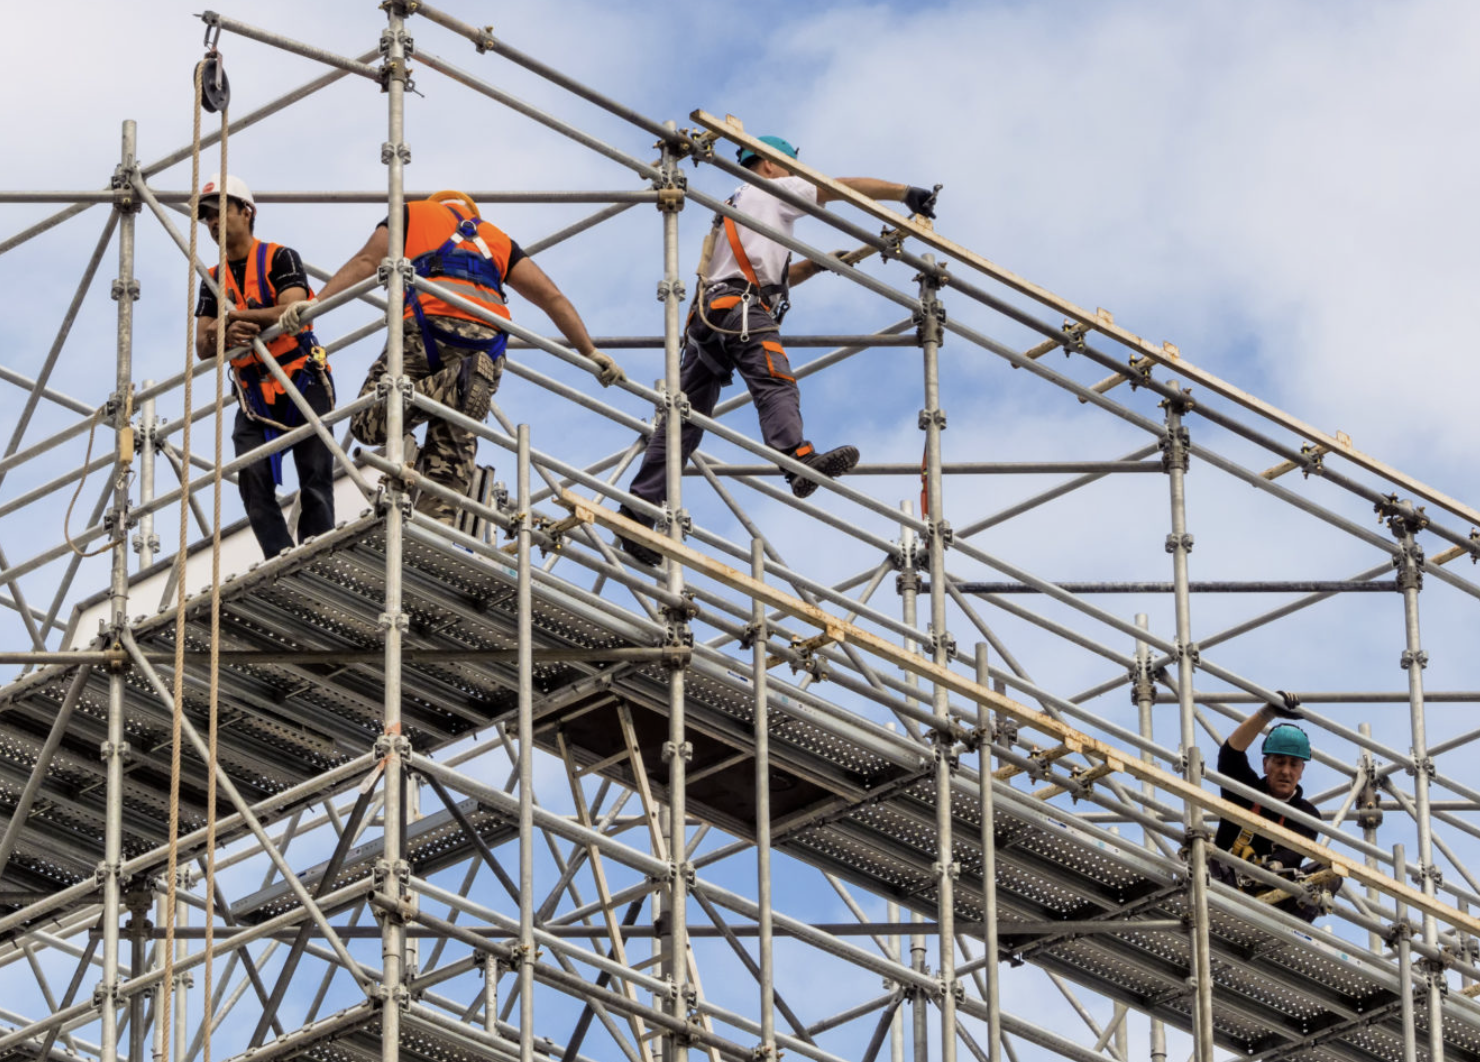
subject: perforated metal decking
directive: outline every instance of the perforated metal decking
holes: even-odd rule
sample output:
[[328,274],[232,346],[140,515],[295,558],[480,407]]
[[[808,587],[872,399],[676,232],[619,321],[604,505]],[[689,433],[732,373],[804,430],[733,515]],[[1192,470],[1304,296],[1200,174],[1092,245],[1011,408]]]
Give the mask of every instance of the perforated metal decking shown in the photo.
[[[231,657],[222,667],[221,765],[251,801],[287,790],[363,754],[379,736],[380,684],[378,663],[274,663],[273,650],[348,652],[378,648],[384,587],[383,535],[377,519],[368,516],[225,584],[222,595],[224,651],[258,651],[256,658]],[[1180,932],[1135,930],[1134,922],[1187,917],[1182,864],[1135,847],[999,781],[995,788],[999,930],[1005,956],[1050,969],[1178,1026],[1190,1026],[1189,938]],[[937,852],[931,758],[911,741],[775,680],[771,695],[774,848],[926,914],[934,913]],[[1388,963],[1218,886],[1211,897],[1217,1035],[1224,1046],[1271,1057],[1353,1061],[1402,1057],[1397,971]],[[515,710],[516,665],[475,656],[515,647],[515,585],[511,570],[453,549],[408,540],[403,581],[411,647],[440,651],[435,659],[410,655],[403,669],[407,729],[416,748],[433,751]],[[667,736],[667,678],[660,663],[551,662],[535,669],[538,742],[553,751],[557,727],[579,762],[622,784],[635,781],[617,707],[628,708],[650,784],[660,796],[666,775],[660,751]],[[10,905],[91,878],[101,857],[104,783],[96,750],[105,733],[106,677],[90,678],[0,887]],[[753,834],[752,687],[718,655],[698,651],[689,666],[686,727],[694,749],[687,800],[690,814],[744,839]],[[138,675],[130,674],[126,708],[131,756],[126,777],[125,855],[148,853],[166,840],[170,715]],[[534,625],[537,647],[603,649],[655,645],[659,627],[572,584],[545,576],[536,582]],[[0,690],[0,803],[10,812],[76,671],[55,667]],[[958,920],[978,924],[982,917],[979,799],[975,774],[962,769],[954,785]],[[419,822],[410,840],[419,874],[468,854],[471,842],[445,811]],[[1480,1060],[1480,1004],[1451,996],[1443,1016],[1448,1058]],[[167,653],[175,648],[172,610],[137,622],[134,635],[145,652]],[[470,823],[491,846],[514,836],[507,811],[465,803]],[[203,823],[202,771],[188,753],[181,820],[186,831]],[[1121,921],[1120,932],[1013,933],[1013,923]],[[238,918],[258,921],[293,901],[278,887],[235,905]],[[204,661],[187,669],[187,712],[203,726],[206,704]],[[187,608],[187,649],[204,650],[209,600],[196,597]],[[339,883],[367,873],[379,846],[373,841],[350,854]]]

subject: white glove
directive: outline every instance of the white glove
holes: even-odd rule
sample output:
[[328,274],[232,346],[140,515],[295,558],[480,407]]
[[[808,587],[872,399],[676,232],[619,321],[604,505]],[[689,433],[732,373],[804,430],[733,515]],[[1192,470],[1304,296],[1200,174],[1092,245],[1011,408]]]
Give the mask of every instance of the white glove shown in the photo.
[[309,299],[296,301],[290,304],[279,318],[278,323],[282,327],[284,335],[294,335],[303,328],[302,315],[306,310],[317,303],[317,299]]
[[615,383],[625,381],[626,377],[624,372],[608,355],[596,350],[590,357],[597,367],[596,376],[603,387],[609,387]]

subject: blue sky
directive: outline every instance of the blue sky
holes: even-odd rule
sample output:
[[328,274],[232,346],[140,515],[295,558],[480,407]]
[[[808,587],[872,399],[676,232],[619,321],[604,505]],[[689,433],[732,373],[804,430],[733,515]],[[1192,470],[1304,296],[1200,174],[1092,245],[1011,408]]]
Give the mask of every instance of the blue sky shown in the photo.
[[[1084,306],[1110,308],[1119,322],[1213,372],[1465,501],[1480,500],[1480,421],[1473,414],[1480,364],[1467,350],[1466,320],[1480,282],[1474,197],[1480,158],[1471,146],[1480,8],[1460,2],[1194,5],[1150,2],[748,5],[577,3],[496,6],[450,0],[439,6],[655,118],[686,124],[694,107],[741,116],[752,132],[785,134],[822,171],[943,185],[938,226],[950,238]],[[89,189],[104,186],[117,159],[119,122],[135,118],[144,162],[188,142],[190,67],[201,51],[197,4],[158,0],[147,8],[93,0],[71,7],[61,45],[23,49],[16,83],[35,86],[7,118],[11,153],[0,179],[6,189]],[[630,174],[422,69],[408,110],[409,184],[425,189],[633,188]],[[956,340],[945,348],[948,460],[1097,459],[1128,452],[1148,438]],[[1051,578],[1166,579],[1164,481],[1152,475],[1095,489],[982,537],[981,546]],[[1190,478],[1195,578],[1340,577],[1382,562],[1373,550],[1198,466]],[[383,102],[373,85],[348,80],[231,141],[232,169],[258,189],[379,189]],[[1397,602],[1363,600],[1220,648],[1219,660],[1272,686],[1399,689]],[[920,453],[918,360],[887,349],[861,356],[805,386],[805,412],[816,443],[860,442],[866,460],[914,461]],[[657,219],[642,207],[541,259],[599,335],[659,332]],[[97,207],[0,260],[0,284],[25,296],[0,327],[6,367],[35,373],[105,216]],[[136,376],[168,376],[182,363],[187,292],[179,257],[147,216],[141,220]],[[428,24],[412,22],[417,44],[644,159],[652,139]],[[373,2],[261,3],[225,13],[349,56],[373,48],[383,24]],[[265,207],[258,230],[331,271],[361,244],[383,210]],[[111,252],[65,353],[53,386],[93,406],[112,388]],[[1476,689],[1474,602],[1431,580],[1425,616],[1432,688]],[[572,420],[508,377],[499,402],[572,460],[592,460],[631,441],[628,433]],[[800,332],[871,331],[903,316],[832,277],[802,288],[790,326]],[[315,76],[314,64],[229,35],[222,41],[240,110]],[[1066,696],[1106,678],[1107,664],[1072,653],[1006,616],[992,619],[1038,679]],[[760,503],[764,525],[792,564],[841,577],[870,563],[817,537],[795,513]],[[11,564],[57,542],[64,500],[0,519],[0,544]],[[950,518],[958,527],[1046,484],[999,479],[952,490]],[[589,207],[517,207],[494,219],[528,243],[589,212]],[[951,314],[1020,349],[1034,342],[1028,331],[946,292]],[[82,459],[81,440],[0,484],[0,505]],[[32,5],[11,14],[17,40],[56,40],[56,17]],[[1259,469],[1276,460],[1197,421],[1193,436]],[[1198,615],[1199,632],[1235,623],[1264,603],[1212,601]],[[365,342],[337,359],[341,394],[353,390],[378,347]],[[1299,487],[1370,528],[1371,506],[1312,482]],[[689,279],[708,216],[693,207],[683,213],[683,272]],[[1168,602],[1115,600],[1105,607],[1170,627]],[[616,352],[631,376],[647,382],[662,374],[658,351]],[[0,205],[0,239],[53,209]],[[23,395],[0,382],[0,428],[7,440]],[[708,499],[694,502],[699,518],[738,538],[738,527]],[[905,266],[872,264],[870,272],[906,292],[914,286]],[[1461,709],[1435,709],[1430,729],[1440,736],[1462,728]],[[25,585],[33,606],[49,601],[56,565]],[[72,420],[44,406],[26,444]],[[696,188],[727,195],[728,177],[688,169]],[[812,220],[797,235],[828,250],[840,239]],[[1053,354],[1051,364],[1085,382],[1104,373]],[[915,495],[912,482],[867,484],[888,501]],[[1398,707],[1374,722],[1406,749]],[[156,177],[156,188],[188,188],[188,164]],[[1116,392],[1140,414],[1157,418],[1154,402]],[[21,634],[9,610],[0,613],[7,646]],[[635,416],[651,412],[629,394],[613,401]],[[996,577],[953,558],[962,578]],[[1348,726],[1372,713],[1333,708]],[[91,480],[78,507],[88,510],[101,481]],[[102,587],[99,564],[78,591]],[[1121,694],[1104,711],[1125,721]],[[58,57],[81,75],[58,77]],[[547,329],[532,309],[517,319]],[[552,359],[521,354],[544,372]]]

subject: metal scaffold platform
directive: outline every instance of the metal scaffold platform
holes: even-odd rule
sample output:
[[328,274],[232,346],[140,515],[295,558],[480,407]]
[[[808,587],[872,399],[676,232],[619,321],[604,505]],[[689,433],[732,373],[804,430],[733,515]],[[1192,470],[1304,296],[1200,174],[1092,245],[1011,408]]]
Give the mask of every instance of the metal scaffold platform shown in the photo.
[[[189,450],[184,427],[215,417],[183,392],[210,360],[156,383],[141,376],[133,301],[141,222],[188,257],[178,224],[195,198],[154,181],[213,140],[141,165],[131,122],[113,183],[0,244],[9,256],[96,203],[110,214],[76,301],[118,242],[117,374],[112,394],[70,399],[52,373],[72,319],[34,373],[5,369],[28,403],[0,466],[0,663],[15,668],[0,703],[0,1058],[383,1062],[744,1060],[1117,1059],[1140,1055],[1354,1062],[1480,1060],[1480,884],[1473,875],[1480,802],[1467,762],[1480,731],[1429,710],[1480,702],[1478,663],[1454,651],[1426,690],[1429,648],[1463,646],[1479,606],[1477,510],[1123,328],[1107,311],[1082,309],[798,161],[787,164],[842,207],[805,211],[860,248],[840,258],[764,225],[703,188],[704,175],[759,182],[718,150],[729,144],[781,159],[737,121],[694,110],[689,128],[647,118],[497,37],[427,5],[393,0],[365,14],[386,21],[380,49],[352,59],[210,12],[211,32],[329,66],[333,71],[246,115],[222,118],[221,142],[340,79],[357,79],[389,109],[386,192],[258,192],[258,203],[371,204],[390,222],[387,268],[318,307],[344,380],[350,352],[385,342],[391,381],[403,373],[400,311],[406,286],[456,298],[403,266],[408,25],[420,68],[520,130],[589,148],[628,178],[610,192],[473,192],[480,204],[600,208],[525,248],[544,257],[621,224],[661,238],[661,334],[597,337],[605,350],[662,352],[663,382],[595,390],[589,360],[513,318],[507,377],[484,424],[404,387],[375,388],[235,461]],[[829,348],[797,372],[820,386],[834,366],[878,350],[919,375],[924,463],[890,451],[799,500],[776,474],[798,463],[755,439],[744,398],[698,414],[678,388],[683,322],[680,214],[752,226],[859,291],[856,335],[797,310],[787,346]],[[234,472],[314,432],[334,445],[338,526],[266,561],[244,522],[218,529],[199,502]],[[1089,459],[944,458],[945,399],[967,403],[987,371],[995,388],[1065,399]],[[1217,769],[1216,748],[1249,711],[1294,688],[1316,749],[1306,795],[1321,813],[1266,820],[1246,806],[1263,795]],[[453,529],[412,507],[428,485],[399,426],[409,410],[450,418],[478,436],[483,470]],[[1248,864],[1242,891],[1214,880],[1213,828],[1230,820],[1328,868],[1298,879]],[[448,41],[597,108],[592,133],[437,55]],[[1243,533],[1213,479],[1238,495],[1250,523],[1311,542],[1298,567],[1268,559],[1252,575],[1224,556]],[[1402,655],[1401,690],[1364,658],[1341,690],[1316,655],[1286,651],[1360,629],[1366,657]],[[623,477],[654,432],[667,432],[669,506],[653,506],[622,489]],[[1105,570],[1058,579],[1078,528],[1125,525]],[[348,417],[379,402],[392,429],[382,450],[354,451]],[[177,551],[160,551],[155,519],[192,510]],[[708,433],[688,470],[675,443],[683,419]],[[86,528],[66,497],[106,479]],[[660,567],[635,564],[614,534],[661,555]],[[1203,511],[1209,526],[1193,580],[1191,525]],[[66,505],[66,543],[35,534]],[[1293,899],[1322,911],[1314,926],[1286,909]],[[1189,497],[1189,471],[1206,472],[1210,493]],[[371,325],[337,324],[368,303]],[[14,190],[0,204],[57,200]]]

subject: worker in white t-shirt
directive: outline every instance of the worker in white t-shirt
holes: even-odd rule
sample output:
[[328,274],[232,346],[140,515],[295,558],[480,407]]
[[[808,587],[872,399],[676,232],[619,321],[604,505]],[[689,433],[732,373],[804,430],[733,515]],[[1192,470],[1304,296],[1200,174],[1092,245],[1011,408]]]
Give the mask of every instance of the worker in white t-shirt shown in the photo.
[[[738,371],[754,398],[764,442],[826,478],[842,475],[858,464],[859,452],[853,445],[820,452],[804,437],[799,390],[780,337],[780,323],[788,307],[788,288],[823,268],[812,260],[792,264],[787,247],[730,219],[717,217],[712,260],[701,271],[702,286],[686,328],[680,385],[694,411],[710,416],[721,392]],[[743,184],[728,202],[760,224],[790,236],[803,210],[758,185]],[[737,153],[741,164],[776,187],[820,206],[837,197],[745,147]],[[630,488],[632,494],[660,506],[666,498],[666,434],[661,419],[649,440],[644,460]],[[902,201],[912,213],[933,219],[934,193],[927,189],[870,178],[841,178],[838,183],[879,201]],[[618,537],[626,552],[641,563],[655,565],[662,558],[655,551]],[[704,432],[692,423],[685,423],[680,434],[684,461],[698,445]],[[816,479],[785,473],[794,495],[802,499],[816,491]],[[797,158],[797,149],[781,137],[765,136],[759,139],[791,158]],[[624,506],[618,512],[651,527],[653,521]]]

